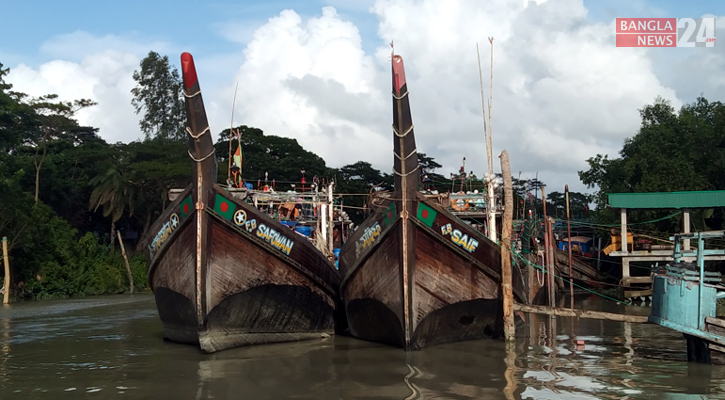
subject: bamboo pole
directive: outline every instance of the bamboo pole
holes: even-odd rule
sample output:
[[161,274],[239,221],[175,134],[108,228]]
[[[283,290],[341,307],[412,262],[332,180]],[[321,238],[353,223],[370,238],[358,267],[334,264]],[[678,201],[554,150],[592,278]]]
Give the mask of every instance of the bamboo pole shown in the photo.
[[570,301],[570,308],[573,309],[574,301],[573,281],[572,252],[571,230],[570,227],[570,213],[569,190],[568,185],[565,185],[566,214],[567,221],[568,251],[569,275]]
[[120,246],[125,263],[127,271],[130,284],[130,293],[133,294],[134,292],[134,284],[129,262],[126,254],[125,249],[120,232],[121,231],[117,231],[117,234]]
[[227,180],[229,180],[231,176],[232,152],[233,125],[234,111],[236,98],[238,87],[238,82],[237,82],[234,93],[230,125],[229,138],[228,164],[228,173]]
[[574,317],[588,319],[595,319],[636,323],[648,323],[648,316],[640,315],[629,315],[605,312],[576,309],[563,309],[544,306],[526,305],[515,303],[513,309],[517,311],[527,312],[531,313],[549,315],[568,317]]
[[10,273],[9,258],[7,244],[7,237],[2,237],[2,246],[4,266],[4,271],[5,275],[4,280],[4,287],[3,304],[9,304],[10,283],[11,285]]
[[515,331],[513,309],[512,275],[511,256],[511,239],[513,208],[513,192],[512,179],[508,152],[504,149],[499,157],[501,164],[503,178],[505,205],[502,226],[501,269],[503,304],[504,334],[506,340],[510,341],[515,339]]
[[549,265],[550,271],[549,276],[550,288],[550,292],[552,301],[556,302],[556,287],[559,286],[559,282],[556,279],[556,273],[557,267],[555,254],[557,249],[555,236],[553,230],[554,218],[548,217],[549,243],[549,257],[553,262]]
[[[483,85],[481,64],[479,47],[477,42],[477,50],[479,73],[481,94],[483,123],[484,129],[484,139],[486,144],[487,164],[488,171],[486,180],[487,182],[487,208],[488,238],[495,242],[498,242],[496,226],[495,209],[495,200],[493,182],[492,142],[491,139],[491,112],[492,92],[490,95],[489,102],[488,127],[486,123],[486,111]],[[491,91],[492,89],[493,65],[493,38],[489,38],[491,45]]]
[[553,275],[555,260],[550,256],[551,242],[550,227],[547,215],[545,189],[542,185],[541,189],[542,193],[542,209],[544,220],[544,232],[545,254],[546,263],[545,263],[547,279],[547,292],[550,306],[554,308],[555,304],[553,285]]

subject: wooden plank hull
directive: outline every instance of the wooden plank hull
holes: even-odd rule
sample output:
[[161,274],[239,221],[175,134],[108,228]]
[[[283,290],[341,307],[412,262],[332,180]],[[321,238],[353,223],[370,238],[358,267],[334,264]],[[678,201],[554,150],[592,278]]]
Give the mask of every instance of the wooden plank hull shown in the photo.
[[[345,306],[350,333],[357,338],[387,343],[413,350],[440,343],[496,336],[503,332],[503,316],[501,292],[501,253],[498,245],[418,192],[420,172],[402,57],[394,54],[391,59],[393,96],[393,169],[395,190],[367,220],[355,231],[342,248],[339,260],[343,279],[340,290]],[[520,302],[526,302],[520,273],[514,275],[513,292]]]
[[[184,219],[177,230],[172,232],[162,251],[151,255],[150,280],[167,339],[177,342],[199,344],[204,351],[211,352],[237,346],[318,338],[322,335],[334,333],[337,292],[339,277],[329,261],[305,239],[244,203],[237,203],[218,190],[215,201],[224,201],[237,212],[246,215],[241,225],[214,212],[214,203],[201,211],[208,220],[205,233],[207,247],[197,249],[195,245],[198,229],[196,210]],[[201,275],[201,283],[197,277],[197,250],[205,255],[207,261]],[[274,238],[268,238],[271,229],[277,232]],[[198,303],[205,309],[200,316]]]
[[305,238],[241,200],[237,201],[223,188],[215,183],[217,162],[192,55],[185,53],[181,57],[193,178],[193,182],[165,211],[150,230],[154,235],[147,249],[150,282],[167,338],[175,342],[198,344],[204,351],[212,352],[231,347],[314,338],[334,332],[336,303],[338,298],[339,276],[332,263]]
[[[420,198],[416,207],[426,206],[436,214],[428,223],[416,217],[406,219],[395,216],[392,221],[384,215],[387,210],[377,214],[360,227],[343,248],[340,263],[343,279],[341,291],[345,305],[349,330],[352,335],[361,339],[385,343],[413,350],[441,343],[500,336],[503,328],[500,282],[500,249],[482,234],[431,203],[427,204]],[[525,302],[522,278],[514,272],[514,292],[519,301]],[[407,271],[402,269],[402,257],[409,251],[412,256]],[[408,226],[406,241],[402,227],[406,222]],[[379,232],[376,236],[367,235],[370,232]]]

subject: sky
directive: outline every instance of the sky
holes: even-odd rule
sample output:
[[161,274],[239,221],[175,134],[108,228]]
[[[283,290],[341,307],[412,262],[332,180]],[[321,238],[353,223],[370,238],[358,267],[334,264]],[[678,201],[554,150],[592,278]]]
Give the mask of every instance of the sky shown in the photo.
[[485,99],[490,98],[491,48],[488,37],[494,37],[491,127],[494,172],[501,172],[498,156],[504,148],[509,153],[513,177],[538,178],[547,185],[547,191],[590,191],[578,179],[577,171],[588,169],[586,160],[601,153],[617,158],[625,139],[636,135],[640,124],[639,109],[661,97],[678,109],[702,96],[711,101],[725,101],[725,44],[707,48],[616,48],[615,43],[615,18],[716,18],[716,37],[725,40],[725,4],[720,1],[590,0],[402,0],[217,1],[159,0],[95,1],[4,0],[0,33],[0,63],[11,70],[6,80],[18,91],[37,96],[53,93],[63,100],[92,99],[99,104],[76,114],[80,123],[98,128],[100,136],[109,142],[129,142],[143,138],[132,103],[133,73],[150,50],[168,56],[173,66],[180,69],[179,55],[186,50],[194,56],[212,131],[215,135],[232,124],[254,126],[269,134],[293,138],[335,168],[365,160],[383,172],[392,172],[392,106],[390,68],[391,40],[404,61],[418,149],[444,166],[436,172],[446,175],[458,171],[465,156],[467,169],[481,178],[487,170],[477,50],[479,46]]

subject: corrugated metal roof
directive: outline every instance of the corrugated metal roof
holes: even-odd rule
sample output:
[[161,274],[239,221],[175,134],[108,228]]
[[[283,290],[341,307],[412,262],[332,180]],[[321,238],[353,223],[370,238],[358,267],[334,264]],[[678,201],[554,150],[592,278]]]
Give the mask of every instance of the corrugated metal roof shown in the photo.
[[666,209],[697,208],[725,207],[725,190],[720,191],[696,191],[674,192],[631,193],[616,193],[608,194],[608,201],[611,207],[616,208],[649,209]]

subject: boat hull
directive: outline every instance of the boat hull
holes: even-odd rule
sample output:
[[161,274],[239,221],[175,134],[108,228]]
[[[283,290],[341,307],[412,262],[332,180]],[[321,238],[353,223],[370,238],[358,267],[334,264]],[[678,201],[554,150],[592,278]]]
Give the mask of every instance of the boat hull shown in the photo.
[[[372,241],[363,234],[353,235],[340,259],[343,276],[341,291],[345,304],[350,334],[361,339],[385,343],[411,350],[415,350],[442,343],[500,336],[503,332],[502,301],[500,287],[500,249],[479,232],[460,222],[432,204],[427,204],[427,209],[435,211],[436,215],[428,227],[420,218],[398,218],[386,225],[385,215],[369,220],[357,230],[376,231],[380,225],[380,234]],[[525,302],[522,279],[518,273],[514,273],[514,292],[519,301]],[[364,243],[368,243],[361,252],[361,245],[354,251],[355,241]],[[407,268],[403,268],[404,257],[407,253]]]
[[[195,210],[182,221],[179,228],[171,233],[162,250],[150,254],[150,279],[166,338],[175,342],[197,344],[208,353],[232,347],[317,338],[334,333],[339,277],[329,261],[305,239],[246,204],[236,202],[217,188],[215,202],[224,201],[236,214],[243,213],[245,218],[241,224],[235,222],[233,214],[230,219],[213,211],[219,204],[210,204],[202,210]],[[203,228],[198,230],[200,220]]]

